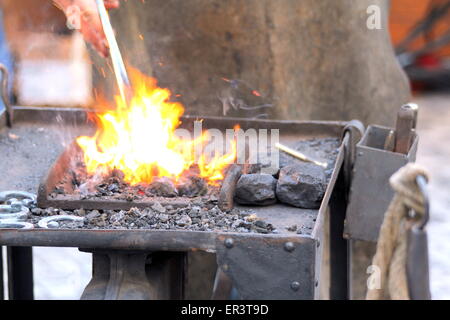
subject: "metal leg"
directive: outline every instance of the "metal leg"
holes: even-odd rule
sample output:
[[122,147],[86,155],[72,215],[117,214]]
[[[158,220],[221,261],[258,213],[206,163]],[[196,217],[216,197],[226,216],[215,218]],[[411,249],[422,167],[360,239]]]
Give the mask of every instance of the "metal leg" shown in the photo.
[[348,257],[347,240],[343,238],[344,225],[347,203],[347,199],[344,175],[342,170],[337,179],[335,190],[333,191],[332,198],[330,202],[330,299],[335,300],[344,300],[348,299]]
[[0,300],[4,300],[4,286],[3,269],[3,248],[4,247],[0,246]]
[[83,292],[81,299],[86,300],[98,299],[111,300],[147,300],[170,299],[182,299],[184,295],[185,254],[176,252],[157,252],[153,253],[147,252],[104,250],[83,250],[84,251],[93,251],[93,275],[92,279]]
[[8,265],[8,278],[9,300],[34,300],[33,287],[33,277],[32,254],[32,247],[7,247]]

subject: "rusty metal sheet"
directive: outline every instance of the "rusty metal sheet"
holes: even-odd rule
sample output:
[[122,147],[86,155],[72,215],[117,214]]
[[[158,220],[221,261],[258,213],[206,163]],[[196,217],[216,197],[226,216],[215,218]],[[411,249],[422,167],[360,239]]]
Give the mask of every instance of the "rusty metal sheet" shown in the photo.
[[353,177],[349,195],[349,200],[344,231],[344,236],[349,239],[355,239],[376,242],[385,212],[393,197],[393,191],[389,184],[389,179],[391,175],[404,165],[415,160],[418,141],[418,135],[414,136],[413,142],[408,154],[403,154],[384,150],[385,141],[392,129],[390,128],[378,126],[369,126],[362,140],[357,144],[356,151],[356,158],[353,171]]
[[232,235],[221,235],[217,237],[217,261],[220,268],[229,276],[241,299],[314,299],[317,286],[315,270],[316,240],[304,237],[249,237],[234,234]]

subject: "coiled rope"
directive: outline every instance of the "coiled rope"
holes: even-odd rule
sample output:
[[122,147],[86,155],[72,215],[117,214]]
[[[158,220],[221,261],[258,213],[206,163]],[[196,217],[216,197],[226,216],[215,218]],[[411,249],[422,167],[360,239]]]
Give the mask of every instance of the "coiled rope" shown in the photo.
[[[382,226],[381,227],[376,252],[371,265],[378,267],[380,272],[380,288],[369,288],[366,295],[366,300],[379,300],[383,299],[402,300],[410,300],[409,294],[406,269],[407,247],[407,232],[410,227],[424,216],[425,212],[425,200],[416,182],[417,175],[423,176],[428,182],[428,176],[425,170],[417,164],[410,163],[400,169],[392,175],[389,181],[395,192],[394,196],[385,214]],[[411,208],[416,215],[410,216]]]

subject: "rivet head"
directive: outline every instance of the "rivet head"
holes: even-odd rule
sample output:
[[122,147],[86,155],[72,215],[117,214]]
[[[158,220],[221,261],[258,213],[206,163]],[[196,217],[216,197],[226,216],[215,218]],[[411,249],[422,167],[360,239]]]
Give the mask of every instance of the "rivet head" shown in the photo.
[[292,242],[286,242],[284,245],[284,249],[289,252],[290,252],[294,251],[295,247],[294,243]]
[[297,281],[293,281],[295,282],[292,282],[290,286],[293,291],[298,291],[300,287],[300,283]]
[[234,244],[234,243],[233,239],[229,238],[227,238],[224,242],[225,247],[228,248],[232,248]]

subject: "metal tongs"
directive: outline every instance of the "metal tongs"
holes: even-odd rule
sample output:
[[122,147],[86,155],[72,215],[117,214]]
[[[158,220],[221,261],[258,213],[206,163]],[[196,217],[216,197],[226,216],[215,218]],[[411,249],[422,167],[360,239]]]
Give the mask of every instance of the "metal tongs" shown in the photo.
[[131,95],[131,84],[129,80],[123,59],[117,43],[113,29],[110,21],[109,16],[104,4],[104,0],[96,0],[97,7],[105,36],[108,43],[110,55],[112,62],[113,68],[115,75],[117,84],[121,97],[125,103],[128,103],[129,99]]

